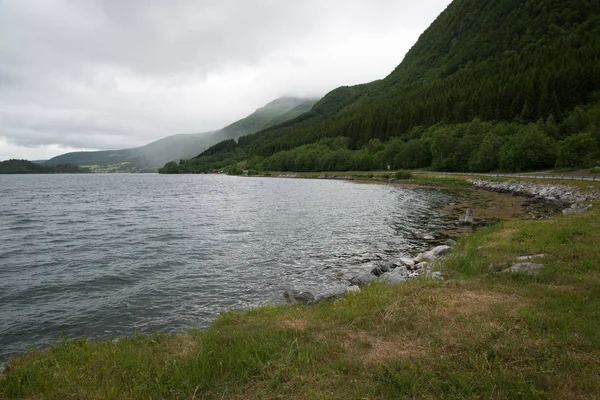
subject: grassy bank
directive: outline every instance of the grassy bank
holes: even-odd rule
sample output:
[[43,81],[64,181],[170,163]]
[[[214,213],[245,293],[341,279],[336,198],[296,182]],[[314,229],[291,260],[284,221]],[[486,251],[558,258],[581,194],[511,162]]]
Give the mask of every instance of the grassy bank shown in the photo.
[[[514,220],[498,223],[460,240],[453,255],[439,265],[448,279],[444,282],[414,281],[395,286],[373,285],[355,294],[309,306],[267,307],[240,313],[223,314],[207,331],[127,337],[117,341],[66,340],[43,350],[33,350],[11,361],[0,381],[0,398],[189,399],[264,399],[287,398],[301,399],[426,398],[599,398],[600,390],[600,202],[582,215],[556,216],[548,220]],[[518,256],[544,253],[543,269],[539,276],[499,273],[488,267],[510,262]]]

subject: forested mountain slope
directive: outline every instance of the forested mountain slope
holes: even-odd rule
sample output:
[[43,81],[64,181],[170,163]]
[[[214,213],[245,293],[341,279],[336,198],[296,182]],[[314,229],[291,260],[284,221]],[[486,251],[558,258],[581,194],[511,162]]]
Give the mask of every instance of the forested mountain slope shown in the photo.
[[232,139],[267,128],[276,123],[294,118],[304,112],[315,104],[316,100],[311,100],[292,97],[282,97],[271,102],[257,110],[247,117],[231,124],[219,131],[195,134],[177,134],[153,142],[147,145],[135,148],[116,150],[89,152],[74,152],[61,155],[46,162],[47,165],[68,164],[97,166],[101,168],[108,168],[112,167],[114,171],[139,171],[155,169],[170,161],[192,158],[211,146],[223,140]]
[[36,164],[34,161],[23,160],[10,159],[12,160],[0,161],[0,174],[34,174],[57,173],[84,173],[88,171],[75,165],[64,164],[52,166]]
[[[233,153],[238,158],[251,160],[249,166],[256,168],[284,167],[288,169],[363,168],[394,164],[400,147],[412,139],[423,141],[412,146],[423,153],[423,159],[413,165],[432,164],[439,169],[470,170],[469,161],[486,135],[492,132],[499,138],[488,138],[496,147],[497,162],[488,163],[494,168],[499,168],[499,148],[514,136],[541,134],[549,138],[547,145],[553,147],[544,155],[547,161],[518,166],[505,162],[504,169],[525,169],[553,165],[559,156],[560,144],[566,137],[587,132],[594,140],[596,122],[594,103],[599,99],[593,94],[600,89],[600,2],[593,0],[454,0],[422,35],[397,68],[386,78],[369,84],[337,89],[323,98],[311,112],[288,122],[240,139],[238,148],[229,147],[221,159],[231,161]],[[340,165],[322,160],[326,153],[337,151],[370,151],[373,156],[396,139],[396,150],[381,154],[362,166],[360,162]],[[470,122],[475,119],[478,125],[469,132],[472,136],[461,151],[462,162],[436,160],[436,139],[445,136],[452,152],[459,148]],[[191,171],[222,164],[213,153],[210,159],[197,159],[186,167]],[[309,160],[296,165],[295,158],[303,145],[314,146],[306,149]],[[278,155],[278,159],[295,157],[285,162],[271,162],[273,156],[293,149],[297,154]],[[316,143],[325,138],[343,138],[320,146]],[[536,123],[539,131],[534,133],[529,123]],[[580,106],[577,117],[573,114],[576,106]],[[380,142],[368,146],[374,139]],[[363,157],[353,152],[352,157]]]

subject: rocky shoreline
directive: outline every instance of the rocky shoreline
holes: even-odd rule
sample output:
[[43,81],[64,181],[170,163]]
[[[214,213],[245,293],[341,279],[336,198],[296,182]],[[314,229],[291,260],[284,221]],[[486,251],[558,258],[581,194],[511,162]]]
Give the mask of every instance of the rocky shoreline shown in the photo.
[[[359,292],[361,287],[374,282],[380,282],[388,284],[395,284],[422,277],[433,279],[444,280],[443,274],[433,269],[434,263],[442,257],[452,252],[452,248],[456,242],[449,238],[444,245],[439,245],[414,257],[401,257],[378,261],[365,260],[367,265],[365,272],[347,279],[348,285],[344,291],[318,296],[308,291],[286,290],[283,295],[288,304],[309,304],[325,299],[338,297],[350,292]],[[600,198],[600,191],[596,190],[585,192],[576,187],[560,184],[551,184],[529,181],[517,181],[513,180],[501,182],[469,179],[475,188],[502,194],[509,194],[526,198],[521,204],[526,207],[536,203],[544,203],[561,210],[563,214],[581,213],[592,207],[591,201]],[[544,257],[542,255],[522,257],[511,264],[493,265],[489,268],[491,272],[517,272],[535,274],[539,272],[543,265],[527,262],[532,259]],[[473,222],[472,210],[468,209],[466,214],[460,221],[468,224]],[[290,175],[283,177],[295,177]]]
[[584,192],[576,187],[560,184],[550,184],[532,181],[518,181],[512,180],[500,182],[484,180],[478,180],[471,179],[467,181],[472,183],[475,188],[494,192],[498,193],[511,194],[515,196],[522,196],[527,198],[523,205],[528,205],[536,202],[549,204],[556,207],[561,207],[563,214],[576,213],[581,213],[591,207],[591,201],[600,198],[600,191],[596,190],[588,192]]
[[443,245],[437,246],[427,251],[419,254],[415,257],[400,257],[391,259],[386,261],[382,260],[369,265],[370,271],[367,267],[364,273],[354,276],[348,280],[348,286],[342,291],[319,296],[307,291],[288,290],[283,293],[284,298],[288,304],[298,304],[296,303],[308,304],[330,298],[338,297],[350,292],[359,292],[361,287],[369,284],[373,282],[381,282],[387,284],[395,284],[422,277],[433,279],[444,280],[442,273],[433,269],[434,262],[440,258],[452,252],[452,247],[456,242],[450,239]]

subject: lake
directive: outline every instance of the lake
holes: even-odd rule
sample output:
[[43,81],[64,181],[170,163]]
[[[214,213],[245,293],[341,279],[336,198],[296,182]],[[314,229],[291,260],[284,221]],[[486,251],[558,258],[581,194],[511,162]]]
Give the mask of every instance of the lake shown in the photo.
[[60,339],[61,335],[101,338],[118,337],[132,332],[175,331],[206,327],[220,312],[283,302],[282,291],[293,288],[323,294],[341,290],[346,286],[348,277],[365,270],[364,259],[406,255],[430,245],[427,240],[439,238],[438,230],[451,223],[433,209],[453,201],[453,195],[443,191],[329,180],[236,177],[221,175],[157,175],[151,174],[75,175],[0,175],[0,363],[33,345],[43,345]]

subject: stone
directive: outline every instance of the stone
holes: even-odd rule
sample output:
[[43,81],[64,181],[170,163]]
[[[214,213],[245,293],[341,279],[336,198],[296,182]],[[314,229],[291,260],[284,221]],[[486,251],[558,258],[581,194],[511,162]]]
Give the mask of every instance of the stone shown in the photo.
[[593,206],[592,205],[592,204],[584,202],[579,202],[571,205],[569,208],[562,210],[562,213],[566,215],[569,214],[575,214],[582,213],[586,211]]
[[546,255],[542,254],[539,254],[535,255],[523,256],[517,257],[518,262],[519,261],[529,261],[535,259],[542,258]]
[[524,262],[526,263],[516,263],[507,269],[506,269],[501,272],[510,273],[524,273],[534,275],[538,274],[541,270],[543,266],[542,264],[530,263]]
[[429,270],[430,268],[430,264],[427,262],[421,262],[415,265],[415,270]]
[[313,294],[309,292],[305,291],[306,292],[301,292],[297,290],[286,290],[283,295],[287,302],[291,304],[298,304],[296,303],[308,304],[314,302],[315,298]]
[[441,245],[443,246],[438,246],[424,253],[419,254],[413,261],[417,262],[430,261],[434,260],[444,255],[449,254],[452,250],[451,246]]
[[451,239],[447,239],[444,244],[451,247],[455,246],[457,242],[455,240]]
[[441,272],[437,271],[433,271],[428,274],[427,277],[431,279],[444,280],[443,274]]
[[359,286],[348,286],[346,289],[346,293],[357,293],[361,291],[361,290]]
[[372,282],[377,279],[377,277],[371,273],[367,273],[350,279],[350,285],[355,286],[360,286],[358,287],[364,286]]
[[409,258],[401,258],[397,261],[402,265],[408,267],[412,267],[415,265],[415,261]]
[[381,275],[385,272],[381,270],[381,267],[377,266],[371,270],[371,274],[372,274],[377,277],[381,276]]
[[403,282],[404,282],[410,279],[407,273],[401,269],[398,268],[394,270],[384,274],[380,277],[378,279],[380,282],[388,284],[395,284]]
[[383,263],[385,264],[380,264],[378,267],[381,272],[382,273],[389,272],[389,271],[394,268],[388,263]]

